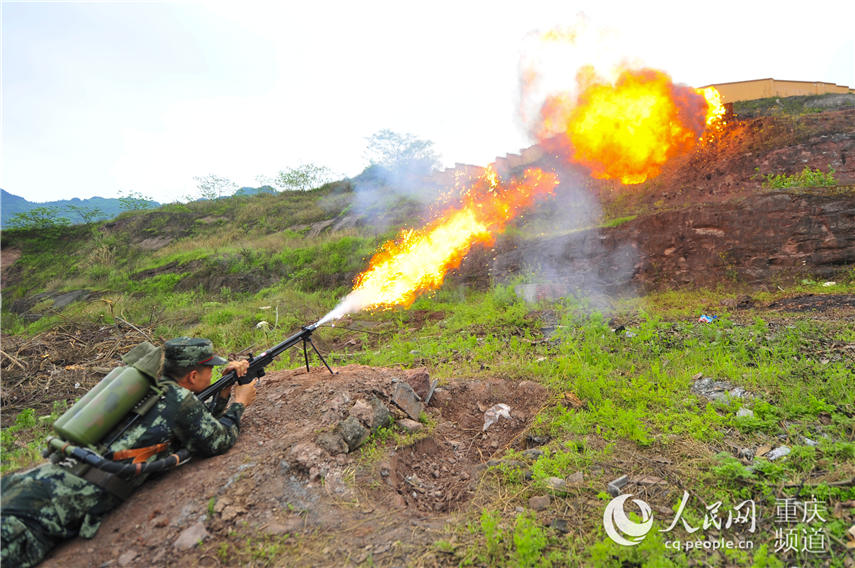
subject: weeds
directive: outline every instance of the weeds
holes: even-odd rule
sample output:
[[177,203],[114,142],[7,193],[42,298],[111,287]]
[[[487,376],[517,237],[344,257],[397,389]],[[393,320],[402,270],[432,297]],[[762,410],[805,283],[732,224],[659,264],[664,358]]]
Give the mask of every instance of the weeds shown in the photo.
[[36,417],[34,409],[30,408],[25,409],[18,413],[13,424],[0,432],[0,470],[2,474],[35,464],[41,459],[41,451],[45,445],[45,439],[52,434],[52,425],[66,410],[65,402],[55,402],[52,414]]
[[819,169],[812,169],[807,166],[800,172],[792,175],[780,174],[764,174],[762,186],[768,189],[781,189],[793,187],[825,187],[838,185],[834,177],[835,171],[829,164],[829,172],[823,172]]

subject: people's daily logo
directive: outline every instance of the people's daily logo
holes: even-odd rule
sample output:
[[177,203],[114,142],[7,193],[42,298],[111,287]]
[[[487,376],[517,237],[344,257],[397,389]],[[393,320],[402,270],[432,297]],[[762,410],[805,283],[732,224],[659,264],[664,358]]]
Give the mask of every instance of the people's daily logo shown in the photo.
[[639,507],[641,514],[641,522],[636,522],[630,519],[624,509],[625,502],[632,494],[623,494],[612,500],[606,507],[603,519],[605,531],[611,539],[620,545],[633,546],[641,542],[650,531],[653,524],[653,520],[650,506],[644,501],[637,499],[631,500]]

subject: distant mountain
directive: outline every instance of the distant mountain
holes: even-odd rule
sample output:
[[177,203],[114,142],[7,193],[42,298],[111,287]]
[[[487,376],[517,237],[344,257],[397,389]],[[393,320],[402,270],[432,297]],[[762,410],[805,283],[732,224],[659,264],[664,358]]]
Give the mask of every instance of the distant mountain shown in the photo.
[[[31,202],[22,197],[10,193],[0,188],[0,228],[8,228],[10,220],[17,214],[27,212],[37,208],[55,208],[58,216],[67,218],[73,224],[83,223],[87,220],[80,214],[92,213],[92,221],[113,219],[125,210],[122,206],[122,201],[118,198],[109,198],[95,197],[84,199],[76,198],[46,202]],[[153,201],[147,201],[150,208],[160,207],[160,203]]]
[[[17,214],[30,211],[36,208],[55,208],[57,217],[65,217],[73,224],[86,223],[86,219],[80,213],[93,214],[90,221],[111,220],[127,209],[122,207],[122,199],[94,197],[85,199],[76,198],[46,202],[31,202],[22,197],[10,193],[0,188],[0,211],[2,215],[0,219],[0,228],[4,229],[9,228],[9,222]],[[267,184],[258,188],[248,187],[242,187],[235,192],[234,196],[250,196],[260,194],[279,194],[277,190]],[[156,208],[163,204],[150,200],[146,202],[149,208]]]

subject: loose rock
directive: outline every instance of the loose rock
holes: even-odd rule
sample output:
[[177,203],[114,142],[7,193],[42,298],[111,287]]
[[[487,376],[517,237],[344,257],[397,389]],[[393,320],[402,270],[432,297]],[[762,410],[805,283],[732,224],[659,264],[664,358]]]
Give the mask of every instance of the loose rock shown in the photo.
[[351,408],[349,415],[358,419],[365,426],[370,427],[373,421],[374,415],[371,405],[363,399],[358,399]]
[[697,378],[690,389],[693,393],[713,401],[726,402],[728,398],[751,398],[750,394],[746,392],[744,388],[737,386],[736,387],[725,381],[716,381],[709,377]]
[[199,522],[182,531],[172,546],[178,550],[188,550],[192,548],[209,536],[210,536],[203,523]]
[[536,459],[543,455],[543,451],[539,449],[535,448],[531,448],[521,452],[524,457],[531,459]]
[[420,399],[410,385],[404,382],[397,382],[395,388],[394,393],[391,401],[400,408],[413,420],[418,420],[423,410],[423,405]]
[[628,475],[624,475],[610,482],[607,486],[607,490],[612,497],[617,497],[621,492],[621,488],[625,486],[628,482]]
[[397,425],[405,431],[410,434],[414,434],[420,432],[425,428],[423,424],[414,420],[405,418],[397,421]]
[[580,484],[584,482],[584,475],[582,471],[578,471],[567,478],[567,484]]
[[348,447],[349,451],[352,452],[363,444],[368,438],[370,433],[368,429],[363,426],[357,418],[350,416],[337,425],[335,432],[340,435]]
[[229,505],[223,509],[222,514],[222,520],[227,522],[232,520],[239,515],[244,513],[247,511],[242,507],[234,505]]
[[327,410],[338,411],[347,404],[351,401],[351,397],[347,392],[342,391],[338,392],[332,397],[322,405],[321,410]]
[[325,450],[331,455],[335,456],[336,455],[348,453],[349,449],[348,445],[343,438],[338,432],[323,432],[316,438],[317,445]]
[[430,387],[430,381],[428,372],[423,368],[406,371],[404,381],[409,385],[419,398],[420,400],[424,400],[426,397]]
[[786,446],[781,446],[774,449],[767,454],[766,457],[769,461],[773,461],[787,455],[791,452],[790,448]]
[[548,508],[551,502],[551,497],[548,495],[543,495],[541,496],[534,496],[529,499],[529,506],[532,510],[539,511],[544,510]]
[[392,423],[392,417],[390,411],[380,399],[373,396],[369,403],[371,405],[372,413],[372,420],[369,426],[372,432],[376,432],[379,428],[387,426]]
[[311,442],[300,442],[292,447],[289,453],[289,461],[294,464],[299,466],[307,472],[313,467],[322,462],[325,454],[324,450],[317,445]]

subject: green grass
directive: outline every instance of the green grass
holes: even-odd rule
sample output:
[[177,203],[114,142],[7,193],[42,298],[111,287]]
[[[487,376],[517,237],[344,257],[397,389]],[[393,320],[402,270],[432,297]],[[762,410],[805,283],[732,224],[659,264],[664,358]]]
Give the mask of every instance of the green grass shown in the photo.
[[31,408],[25,409],[18,413],[13,424],[0,432],[0,473],[5,474],[12,471],[27,467],[41,460],[41,451],[45,445],[45,439],[53,433],[52,425],[67,409],[63,403],[56,403],[52,413],[42,416],[36,416],[35,410]]
[[619,226],[627,222],[634,220],[638,215],[628,215],[630,216],[617,217],[604,222],[599,227],[606,228],[611,228]]
[[[383,312],[372,317],[390,330],[384,345],[351,355],[346,361],[375,365],[431,366],[444,376],[499,377],[538,380],[556,393],[572,391],[587,404],[584,409],[569,409],[560,404],[549,405],[533,421],[532,432],[550,434],[554,441],[531,467],[533,488],[548,477],[565,477],[621,455],[617,448],[637,447],[638,451],[675,452],[686,444],[704,450],[683,473],[698,480],[689,491],[708,502],[753,498],[768,510],[784,487],[829,472],[855,471],[851,422],[855,399],[851,386],[853,358],[831,354],[827,349],[853,342],[853,330],[844,322],[808,318],[768,322],[764,313],[733,315],[721,310],[714,324],[697,323],[696,308],[687,307],[699,297],[718,299],[732,294],[724,290],[668,294],[636,301],[633,309],[624,302],[622,318],[633,322],[626,328],[632,335],[614,333],[605,316],[571,300],[539,307],[562,314],[551,342],[537,342],[541,323],[534,310],[516,299],[509,288],[499,287],[481,294],[449,289],[417,301],[412,309],[447,312],[448,317],[415,331],[409,327],[409,312]],[[616,565],[641,561],[645,565],[686,565],[701,552],[675,554],[654,538],[638,548],[621,550],[608,540],[591,541],[590,537],[571,546],[586,565]],[[509,525],[499,537],[492,515],[480,519],[473,548],[454,548],[463,564],[531,565],[525,550],[514,548]],[[759,457],[751,470],[726,450],[731,439],[749,448],[775,442],[782,432],[790,438],[791,455],[774,463]],[[697,373],[749,390],[753,398],[708,402],[690,391]],[[777,557],[760,550],[729,552],[749,564],[774,565]],[[500,485],[518,487],[525,482],[518,469],[495,466]],[[852,489],[818,485],[809,488],[836,502],[852,497]],[[568,546],[549,535],[545,544],[531,537],[544,559]],[[592,435],[606,442],[602,449],[589,448],[583,440]],[[752,418],[736,418],[741,406],[753,410]],[[799,442],[805,437],[820,442],[816,447]],[[837,538],[844,539],[843,527],[831,528]],[[703,509],[686,512],[702,520]],[[603,554],[617,556],[603,564]]]

